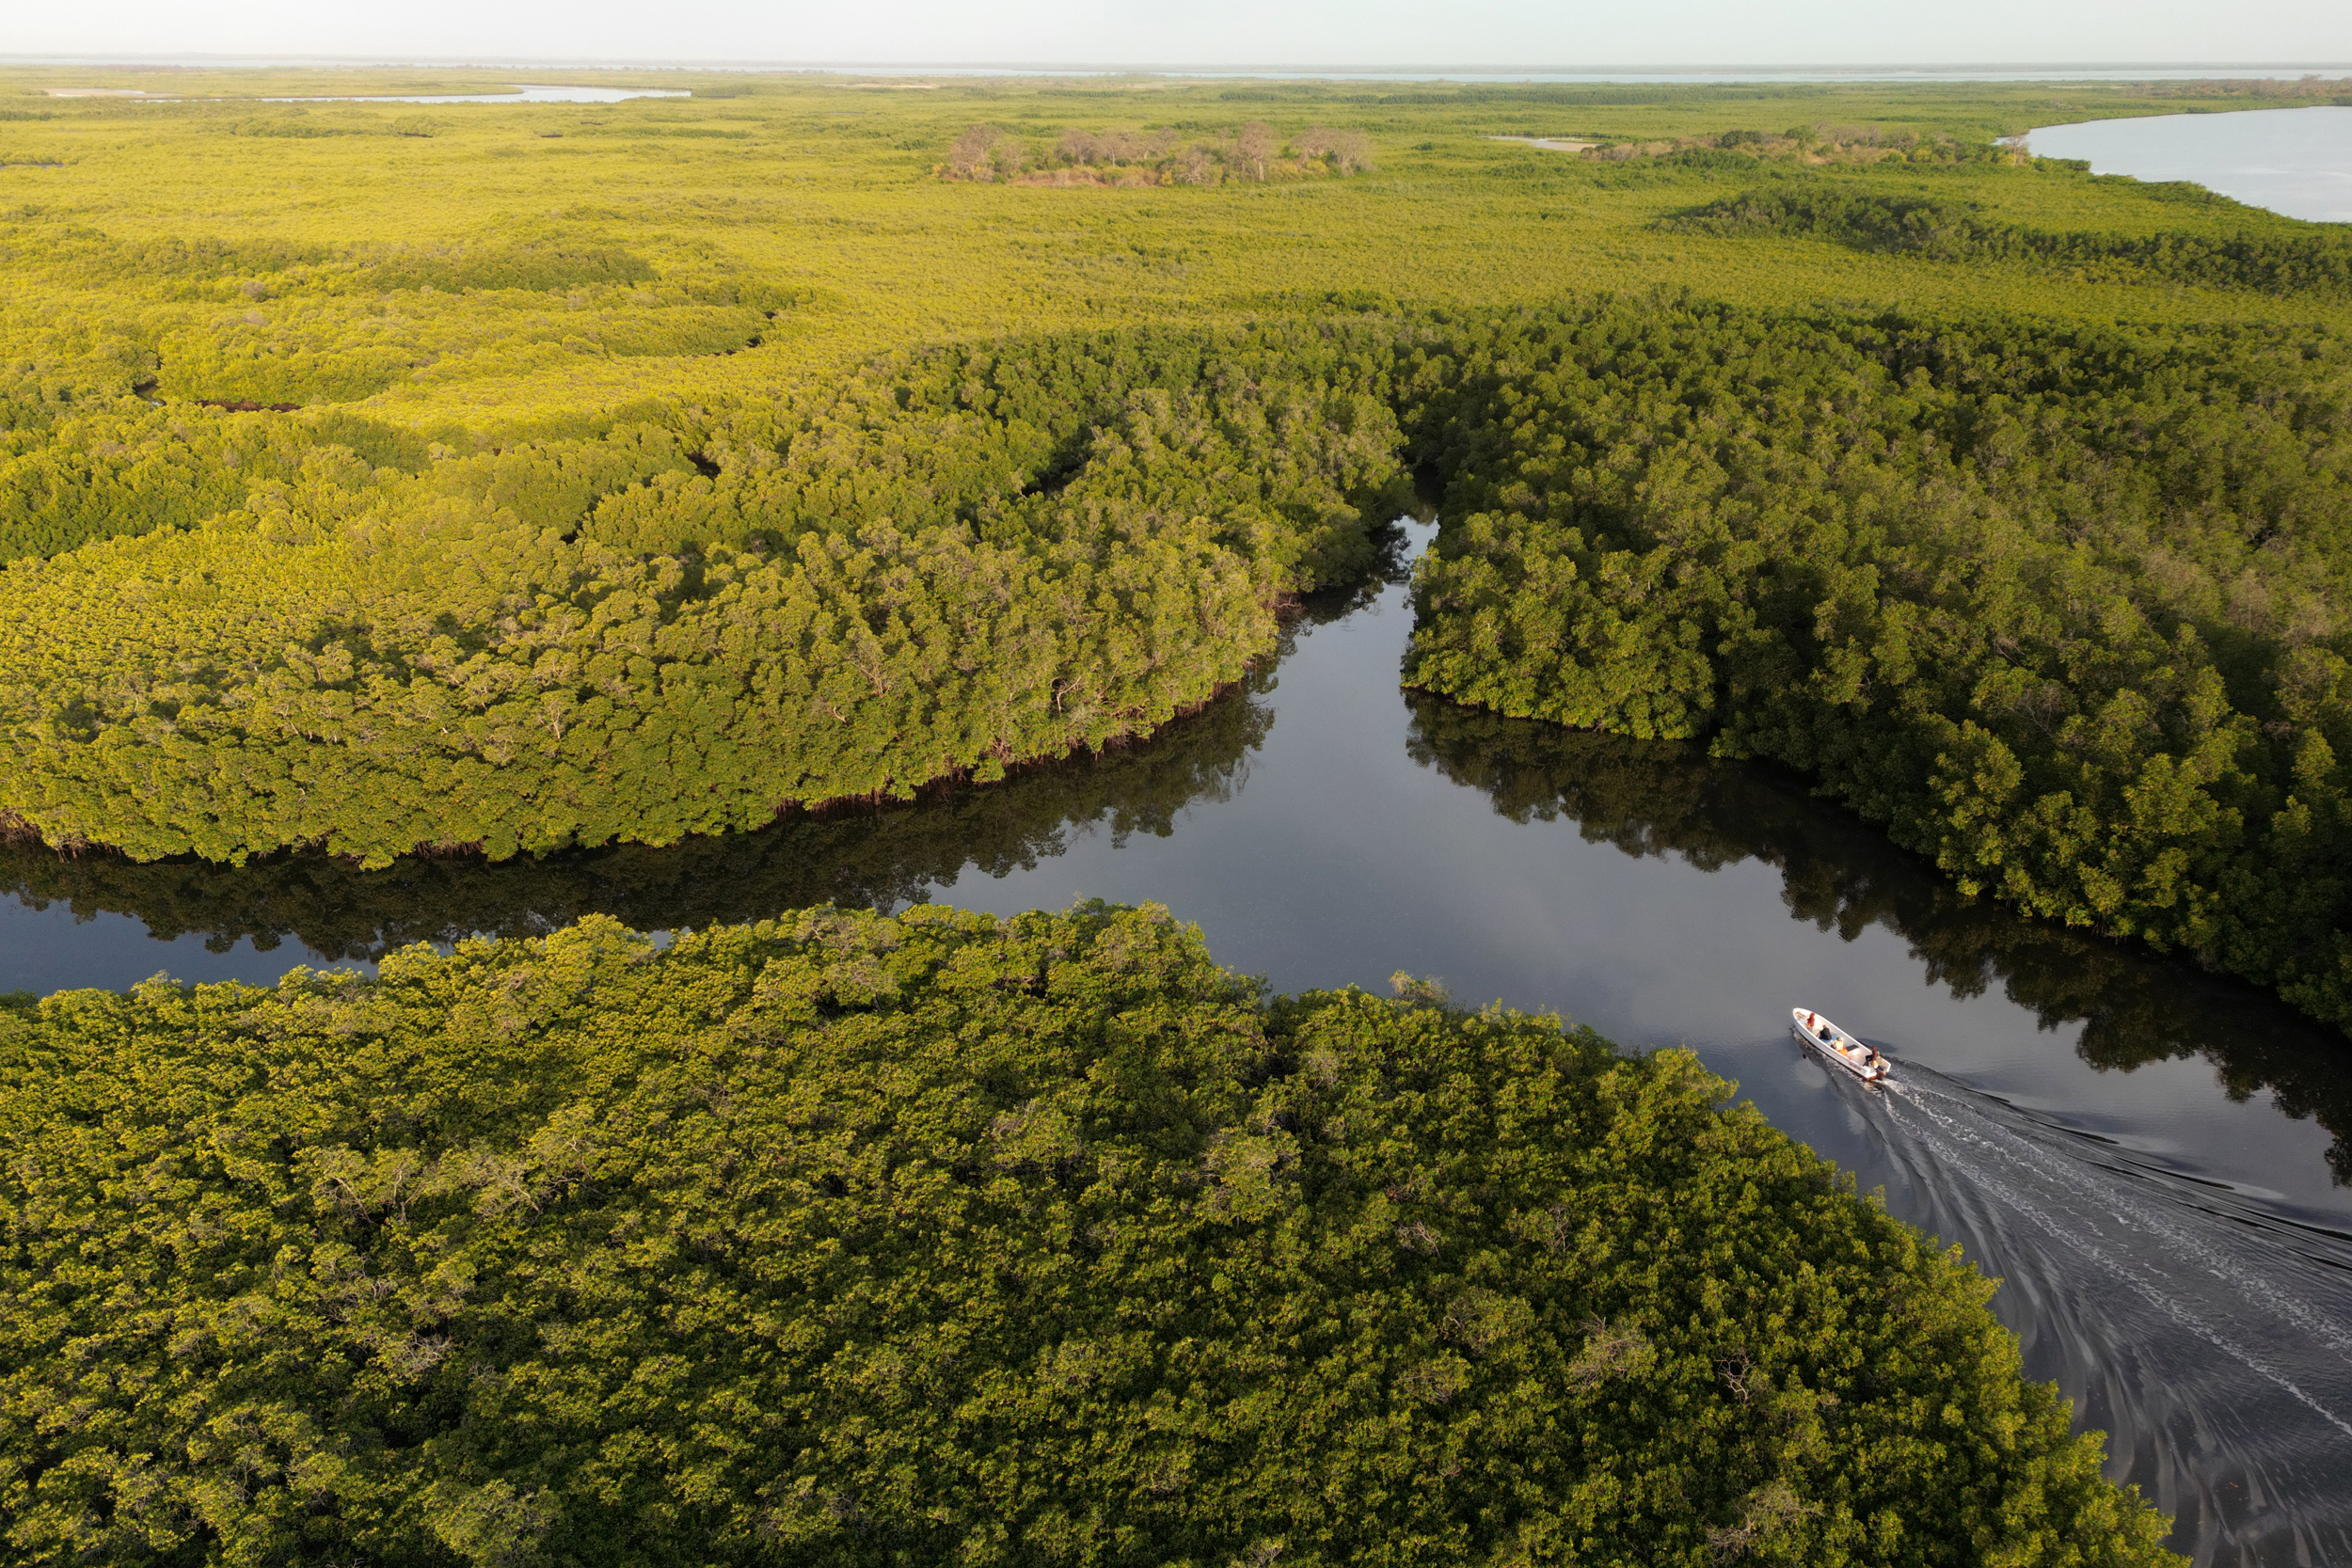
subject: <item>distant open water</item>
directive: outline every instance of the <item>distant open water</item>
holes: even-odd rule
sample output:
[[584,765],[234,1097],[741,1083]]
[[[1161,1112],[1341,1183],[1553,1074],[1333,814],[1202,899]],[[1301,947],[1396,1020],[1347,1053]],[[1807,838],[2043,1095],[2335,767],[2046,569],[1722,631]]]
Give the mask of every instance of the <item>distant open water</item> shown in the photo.
[[2025,140],[2037,156],[2087,160],[2095,173],[2126,175],[2147,182],[2189,181],[2241,201],[2312,222],[2352,222],[2352,106],[2330,105],[2099,120],[2035,129]]

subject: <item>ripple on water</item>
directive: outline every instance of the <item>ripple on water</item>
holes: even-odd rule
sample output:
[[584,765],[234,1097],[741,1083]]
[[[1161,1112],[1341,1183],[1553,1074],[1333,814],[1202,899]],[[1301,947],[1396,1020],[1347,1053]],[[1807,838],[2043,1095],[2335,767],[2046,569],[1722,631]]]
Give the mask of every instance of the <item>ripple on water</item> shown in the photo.
[[[2352,1562],[2352,1379],[2343,1350],[2352,1304],[2352,1049],[2251,990],[1960,896],[1943,878],[1772,770],[1712,761],[1697,751],[1512,721],[1400,693],[1395,680],[1410,614],[1396,578],[1312,606],[1249,685],[1142,744],[897,809],[788,821],[760,833],[504,863],[418,861],[375,873],[297,856],[232,870],[1,851],[0,987],[127,986],[155,972],[269,981],[296,963],[365,962],[404,942],[543,932],[601,911],[645,930],[700,927],[828,901],[889,908],[929,898],[998,911],[1065,906],[1080,895],[1161,903],[1202,926],[1218,958],[1286,989],[1385,982],[1396,969],[1442,978],[1458,999],[1559,1009],[1632,1046],[1691,1043],[1781,1127],[1884,1193],[1891,1212],[1962,1245],[2003,1282],[1994,1307],[2021,1336],[2029,1374],[2057,1380],[2084,1422],[2112,1433],[2110,1473],[2136,1481],[2181,1519],[2174,1544],[2211,1563]],[[1912,1092],[1892,1098],[1827,1073],[1788,1037],[1788,1006],[1816,1005],[1897,1055]]]

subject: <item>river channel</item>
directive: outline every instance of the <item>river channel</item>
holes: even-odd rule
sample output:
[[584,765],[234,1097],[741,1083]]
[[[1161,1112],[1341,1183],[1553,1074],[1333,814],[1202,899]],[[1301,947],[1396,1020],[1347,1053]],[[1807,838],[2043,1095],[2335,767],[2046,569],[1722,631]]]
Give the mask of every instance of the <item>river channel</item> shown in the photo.
[[[2178,1519],[2174,1544],[2210,1564],[2352,1563],[2352,1046],[2244,987],[1961,897],[1938,874],[1772,769],[1708,761],[1702,752],[1496,719],[1401,692],[1396,676],[1410,621],[1402,571],[1431,531],[1405,526],[1385,581],[1310,607],[1252,681],[1151,741],[894,810],[788,821],[757,834],[504,863],[423,859],[373,874],[301,857],[240,870],[0,851],[0,990],[126,985],[154,974],[269,982],[294,964],[365,963],[396,944],[551,929],[600,910],[646,930],[698,927],[828,900],[888,907],[928,899],[1006,912],[1091,897],[1160,903],[1202,927],[1218,958],[1285,989],[1379,987],[1398,969],[1438,977],[1457,1000],[1556,1009],[1634,1048],[1688,1044],[1771,1117],[2004,1280],[1994,1307],[2022,1338],[2028,1372],[2059,1382],[2083,1423],[2110,1433],[2111,1474],[2136,1481]],[[1788,1007],[1819,1007],[1895,1057],[1901,1087],[1892,1094],[1833,1076],[1788,1037]]]

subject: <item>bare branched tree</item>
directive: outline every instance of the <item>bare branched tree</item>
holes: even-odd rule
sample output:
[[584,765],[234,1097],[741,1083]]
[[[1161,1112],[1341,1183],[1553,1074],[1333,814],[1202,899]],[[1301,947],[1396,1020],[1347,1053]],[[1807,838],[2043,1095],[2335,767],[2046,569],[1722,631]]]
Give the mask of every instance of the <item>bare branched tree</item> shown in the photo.
[[983,125],[974,125],[966,130],[951,146],[948,160],[949,172],[958,179],[988,179],[991,166],[990,150],[997,134],[994,128]]
[[1335,173],[1347,174],[1368,171],[1374,166],[1370,137],[1360,130],[1311,127],[1294,140],[1294,150],[1303,158],[1327,158]]
[[1009,131],[987,125],[973,125],[958,137],[949,150],[948,169],[952,178],[984,182],[1012,179],[1026,165],[1027,148]]
[[1271,127],[1261,121],[1253,121],[1244,126],[1236,138],[1235,152],[1237,164],[1251,172],[1256,179],[1262,182],[1266,178],[1266,165],[1276,154],[1278,140]]
[[1220,178],[1218,166],[1212,153],[1206,149],[1196,145],[1183,149],[1169,156],[1165,165],[1166,176],[1170,182],[1188,184],[1216,184]]
[[1373,150],[1370,137],[1360,130],[1348,129],[1331,133],[1330,154],[1336,173],[1350,174],[1370,171],[1373,167]]

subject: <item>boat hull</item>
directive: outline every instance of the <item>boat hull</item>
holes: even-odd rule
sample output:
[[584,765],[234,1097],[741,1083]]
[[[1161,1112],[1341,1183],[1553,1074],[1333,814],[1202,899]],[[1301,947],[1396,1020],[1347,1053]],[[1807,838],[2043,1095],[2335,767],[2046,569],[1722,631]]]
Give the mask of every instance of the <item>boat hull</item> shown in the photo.
[[1886,1082],[1889,1073],[1882,1058],[1869,1047],[1814,1011],[1792,1007],[1792,1035],[1828,1064],[1866,1083]]

